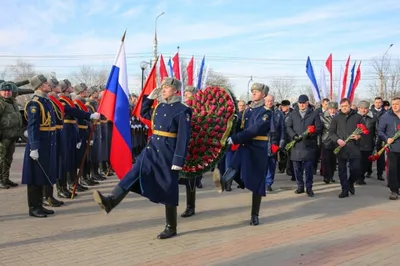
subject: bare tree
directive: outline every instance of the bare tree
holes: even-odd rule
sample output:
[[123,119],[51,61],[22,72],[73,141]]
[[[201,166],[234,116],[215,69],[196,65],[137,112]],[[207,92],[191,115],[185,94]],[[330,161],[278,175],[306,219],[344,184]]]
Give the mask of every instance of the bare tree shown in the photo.
[[275,101],[277,102],[281,102],[282,100],[286,100],[292,97],[295,93],[295,82],[293,78],[289,77],[276,77],[271,81],[270,90],[270,94],[271,94],[275,97]]
[[375,79],[368,84],[369,90],[373,96],[380,96],[385,99],[391,99],[396,96],[400,96],[400,59],[394,59],[390,58],[376,58],[372,59],[372,75],[376,75],[378,79]]
[[29,79],[36,75],[36,72],[33,64],[27,62],[22,60],[18,60],[15,65],[10,65],[6,68],[5,73],[15,81],[19,81]]
[[88,86],[102,85],[106,84],[108,78],[109,72],[105,67],[100,69],[96,69],[90,66],[81,66],[79,70],[79,71],[73,73],[71,81],[74,83],[84,83]]
[[4,68],[0,73],[0,78],[1,80],[5,80],[5,79],[7,75],[7,68]]

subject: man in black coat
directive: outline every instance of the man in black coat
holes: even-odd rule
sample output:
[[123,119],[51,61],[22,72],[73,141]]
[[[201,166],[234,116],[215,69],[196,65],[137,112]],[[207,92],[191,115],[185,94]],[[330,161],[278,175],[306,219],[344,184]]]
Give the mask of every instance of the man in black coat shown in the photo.
[[374,149],[376,143],[377,135],[377,119],[369,109],[370,105],[368,101],[361,101],[358,106],[358,113],[362,116],[363,122],[369,131],[369,135],[363,135],[360,141],[361,165],[361,170],[359,178],[357,182],[358,185],[364,185],[366,184],[365,180],[365,176],[369,171],[372,167],[372,162],[368,158],[372,153]]
[[[354,183],[357,181],[360,170],[360,161],[361,157],[359,141],[361,137],[360,135],[351,135],[357,127],[357,125],[362,123],[362,116],[352,109],[351,108],[350,99],[344,98],[340,102],[340,109],[339,114],[332,119],[329,134],[332,141],[342,147],[337,155],[338,159],[338,171],[342,190],[338,198],[344,198],[349,196],[349,192],[354,195],[355,193]],[[348,179],[347,167],[348,162],[350,167],[350,175]],[[346,143],[345,140],[350,136],[350,140]]]
[[[286,168],[286,174],[290,176],[291,176],[291,181],[296,181],[294,173],[292,161],[290,159],[290,152],[286,153],[284,152],[286,151],[279,151],[278,154],[281,158],[281,160],[279,163],[279,167],[280,173],[284,173]],[[285,117],[285,120],[293,110],[294,109],[290,106],[291,104],[289,100],[283,100],[280,105],[280,109],[283,113]],[[289,137],[285,129],[285,133],[286,139],[285,138],[286,143],[290,142],[291,139]]]
[[[287,134],[288,134],[291,140],[296,140],[297,142],[291,150],[290,158],[293,162],[294,171],[297,183],[297,188],[294,193],[298,194],[305,193],[304,189],[303,170],[305,171],[306,179],[306,192],[309,197],[313,197],[314,193],[312,189],[313,179],[313,173],[314,171],[313,166],[318,147],[317,144],[317,136],[322,132],[322,126],[319,114],[318,112],[313,110],[309,104],[309,100],[307,95],[299,95],[298,104],[294,111],[290,113],[285,122]],[[315,132],[309,135],[305,138],[300,137],[311,125],[315,126]]]
[[[380,118],[386,111],[383,106],[383,100],[381,97],[377,97],[374,99],[374,103],[371,107],[371,111],[374,116],[378,121],[378,126],[379,124],[379,120]],[[383,174],[385,167],[386,163],[385,162],[385,156],[383,153],[377,161],[377,179],[381,181],[384,181]],[[378,138],[376,144],[376,150],[378,151],[383,147],[384,143],[384,141],[380,138]],[[371,177],[367,174],[367,178]],[[371,171],[372,173],[372,168]]]

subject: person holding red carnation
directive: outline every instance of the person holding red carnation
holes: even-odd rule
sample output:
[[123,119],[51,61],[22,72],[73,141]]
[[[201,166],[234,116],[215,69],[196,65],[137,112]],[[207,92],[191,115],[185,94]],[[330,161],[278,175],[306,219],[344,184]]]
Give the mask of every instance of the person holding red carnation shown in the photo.
[[[141,116],[151,121],[152,124],[153,134],[148,142],[146,147],[137,158],[135,163],[132,168],[113,189],[111,193],[107,196],[102,195],[99,191],[94,191],[93,197],[96,203],[104,210],[108,213],[120,203],[130,191],[134,192],[144,197],[148,198],[151,202],[165,204],[166,225],[165,228],[156,238],[163,239],[171,238],[177,234],[177,208],[179,201],[179,186],[178,188],[179,171],[183,169],[187,156],[190,139],[192,109],[181,102],[182,98],[176,94],[181,91],[182,83],[178,79],[168,77],[163,79],[160,88],[156,88],[144,99],[141,109]],[[155,98],[158,102],[156,107],[152,108]]]
[[[361,135],[353,135],[353,133],[357,128],[359,124],[363,124],[362,116],[355,110],[351,109],[351,103],[349,99],[343,98],[340,102],[340,112],[332,120],[329,132],[331,140],[338,145],[342,147],[337,155],[338,161],[338,172],[341,185],[341,193],[339,194],[339,198],[344,198],[349,196],[349,192],[354,195],[355,191],[354,184],[358,179],[361,167],[360,162],[361,162],[360,141]],[[350,175],[348,178],[348,163],[350,170]],[[345,140],[350,137],[350,139],[347,144]]]
[[[293,162],[293,163],[297,185],[296,194],[301,194],[306,192],[309,197],[313,197],[314,193],[312,187],[313,183],[314,167],[315,158],[318,152],[317,136],[322,132],[322,124],[320,118],[319,112],[314,110],[309,103],[309,99],[307,95],[300,95],[298,99],[298,103],[294,110],[290,113],[285,122],[286,130],[291,140],[296,141],[296,143],[291,150],[290,158]],[[305,171],[306,187],[306,191],[304,187],[303,171]],[[306,135],[305,132],[309,132]]]
[[366,185],[365,178],[369,171],[372,167],[372,161],[369,159],[375,147],[377,140],[377,126],[378,120],[374,115],[372,111],[370,111],[370,105],[368,101],[360,101],[358,105],[358,113],[362,116],[363,122],[368,130],[369,134],[364,135],[360,140],[361,164],[360,162],[361,170],[360,175],[357,181],[357,185]]
[[267,171],[266,165],[268,154],[268,135],[271,123],[270,120],[272,113],[264,104],[264,98],[268,95],[269,87],[260,83],[253,83],[251,88],[252,96],[252,101],[249,108],[243,114],[238,123],[239,127],[237,132],[227,139],[227,145],[234,144],[241,144],[235,153],[229,167],[220,180],[222,188],[225,188],[227,183],[231,181],[236,175],[239,170],[240,175],[246,188],[252,191],[252,203],[250,224],[255,226],[259,224],[259,213],[262,197],[266,195],[265,182]]
[[393,138],[400,129],[400,97],[395,97],[392,101],[392,108],[380,117],[378,125],[378,134],[380,138],[390,145],[389,148],[389,152],[387,153],[388,163],[388,187],[390,188],[391,194],[389,198],[391,200],[397,200],[398,198],[400,186],[400,140]]

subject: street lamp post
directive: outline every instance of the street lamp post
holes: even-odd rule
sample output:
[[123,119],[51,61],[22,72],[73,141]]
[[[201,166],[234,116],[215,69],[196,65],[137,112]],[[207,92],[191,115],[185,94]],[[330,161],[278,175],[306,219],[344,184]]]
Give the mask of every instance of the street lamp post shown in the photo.
[[155,27],[154,44],[153,50],[154,54],[154,62],[158,61],[157,60],[157,47],[158,43],[157,38],[157,21],[159,17],[165,14],[165,12],[163,12],[159,14],[155,19]]
[[249,81],[248,82],[247,98],[247,101],[251,100],[250,99],[250,84],[253,80],[253,77],[251,76]]
[[148,63],[144,61],[143,60],[140,64],[140,67],[142,71],[141,84],[141,90],[143,90],[144,84],[144,72],[147,68],[148,67]]
[[383,55],[381,61],[381,65],[379,74],[380,78],[380,82],[379,95],[380,97],[384,98],[383,87],[383,62],[387,53],[389,50],[393,45],[394,44],[390,44],[390,45]]

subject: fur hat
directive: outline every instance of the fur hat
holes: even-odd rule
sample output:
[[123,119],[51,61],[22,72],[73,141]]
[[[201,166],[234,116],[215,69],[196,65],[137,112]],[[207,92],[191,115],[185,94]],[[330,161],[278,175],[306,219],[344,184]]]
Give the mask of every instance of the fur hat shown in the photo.
[[329,101],[331,102],[328,102],[328,109],[333,109],[331,108],[335,109],[338,109],[338,103],[333,101]]
[[47,79],[43,74],[39,74],[39,75],[32,77],[30,81],[31,86],[33,90],[35,90],[37,89],[45,83],[47,82]]
[[187,86],[184,91],[185,92],[195,93],[197,90],[197,88],[193,86]]
[[178,79],[167,77],[165,77],[162,82],[161,85],[161,87],[166,86],[170,86],[174,88],[179,92],[181,91],[182,85],[181,81],[177,80]]
[[59,81],[54,77],[50,77],[52,78],[48,79],[48,82],[51,88],[52,89],[53,89],[57,86],[59,85]]
[[17,91],[18,89],[15,84],[16,83],[10,82],[2,82],[0,85],[0,91]]
[[78,94],[88,89],[87,85],[85,83],[81,83],[77,85],[74,87],[74,89],[76,94]]
[[98,87],[96,86],[92,86],[87,89],[88,95],[89,97],[93,94],[99,91]]
[[261,83],[253,83],[251,87],[251,91],[256,90],[264,93],[265,96],[268,95],[269,89],[270,88],[266,85]]

